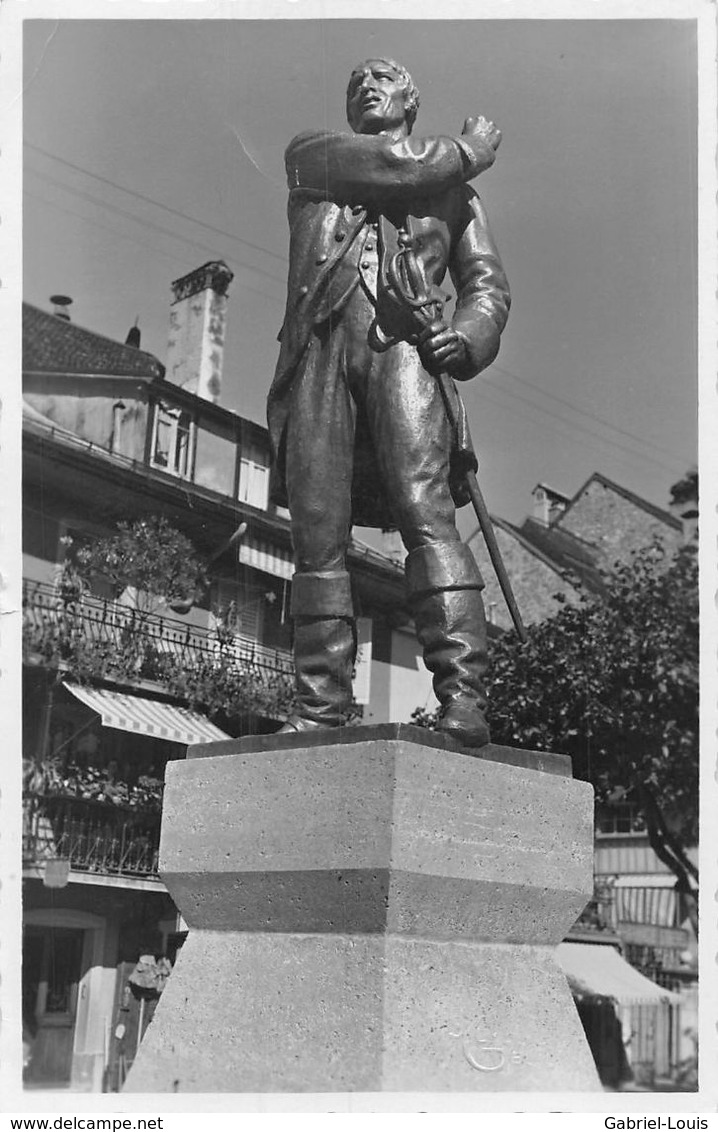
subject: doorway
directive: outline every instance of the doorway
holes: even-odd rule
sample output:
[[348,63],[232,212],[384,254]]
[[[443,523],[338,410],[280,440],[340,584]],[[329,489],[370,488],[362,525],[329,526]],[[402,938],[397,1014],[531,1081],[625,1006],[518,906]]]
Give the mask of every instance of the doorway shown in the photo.
[[73,1054],[80,982],[83,972],[83,955],[86,934],[84,928],[27,925],[23,940],[22,996],[23,1026],[30,1039],[31,1051],[26,1077],[27,1083],[69,1085],[72,1077]]

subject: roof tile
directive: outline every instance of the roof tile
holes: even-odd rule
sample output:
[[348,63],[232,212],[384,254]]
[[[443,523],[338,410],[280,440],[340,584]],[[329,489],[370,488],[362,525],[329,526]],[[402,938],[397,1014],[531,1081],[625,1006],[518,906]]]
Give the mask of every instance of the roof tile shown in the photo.
[[127,376],[155,380],[164,377],[164,368],[154,355],[102,336],[23,302],[23,369],[28,372],[40,372],[85,375]]

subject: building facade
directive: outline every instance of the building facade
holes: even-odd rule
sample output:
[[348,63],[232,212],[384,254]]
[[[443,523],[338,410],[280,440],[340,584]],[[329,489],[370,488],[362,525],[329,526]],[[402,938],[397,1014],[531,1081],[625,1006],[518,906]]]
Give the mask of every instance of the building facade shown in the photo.
[[[97,1091],[120,1089],[183,936],[183,925],[157,874],[163,769],[196,741],[276,730],[288,711],[292,680],[289,604],[293,571],[288,513],[269,504],[267,430],[220,405],[229,270],[220,262],[206,264],[173,284],[166,366],[142,349],[136,327],[123,344],[71,323],[64,303],[55,314],[26,305],[23,312],[24,819],[23,824],[24,926],[23,1013],[29,1056],[27,1084]],[[650,851],[645,834],[621,808],[597,815],[595,870],[599,899],[579,931],[594,933],[649,979],[682,996],[679,1008],[672,999],[632,1001],[622,1021],[635,1075],[672,1073],[689,1054],[696,1007],[695,946],[670,875]],[[601,592],[601,570],[657,538],[671,551],[695,535],[695,486],[690,476],[678,486],[671,511],[662,511],[597,473],[571,498],[541,483],[533,491],[533,512],[520,527],[495,519],[497,538],[527,624],[551,616],[586,590]],[[360,646],[354,685],[362,722],[408,721],[415,708],[435,705],[404,601],[402,554],[395,545],[385,554],[355,540],[349,554]],[[184,536],[210,565],[209,582],[186,603],[141,602],[130,586],[119,592],[99,576],[78,590],[72,556],[125,523],[150,522],[159,515]],[[485,598],[492,634],[511,626],[478,532],[469,539],[487,582]],[[600,984],[600,963],[593,998],[611,998],[611,978]]]
[[[603,1079],[614,1088],[630,1082],[647,1087],[670,1080],[682,1087],[695,1086],[698,996],[696,939],[684,897],[676,889],[676,877],[651,849],[647,832],[629,799],[596,812],[594,868],[596,896],[563,946],[567,972]],[[494,518],[497,539],[525,622],[530,625],[554,616],[564,604],[578,602],[583,594],[600,595],[605,585],[605,573],[618,564],[626,565],[637,551],[655,544],[663,548],[667,565],[681,547],[697,545],[697,473],[691,472],[672,489],[669,508],[661,509],[597,472],[571,497],[541,482],[533,488],[531,512],[519,526]],[[487,581],[485,600],[493,626],[511,632],[511,623],[478,530],[468,539]],[[695,847],[688,855],[697,864]],[[632,977],[631,971],[643,977],[643,983]]]
[[[268,504],[268,449],[266,429],[220,406],[226,295],[232,274],[222,263],[208,264],[173,284],[167,368],[141,348],[136,327],[121,344],[70,322],[65,304],[53,314],[27,305],[23,312],[23,566],[24,602],[23,758],[24,772],[23,854],[24,900],[23,1022],[28,1053],[27,1085],[97,1091],[120,1088],[161,989],[166,970],[182,940],[182,923],[157,874],[163,774],[168,759],[184,758],[189,744],[215,738],[276,730],[288,713],[292,691],[291,630],[288,614],[293,570],[288,514]],[[427,694],[429,677],[421,668],[404,602],[402,566],[367,546],[356,542],[348,557],[360,627],[355,696],[359,721],[406,720]],[[103,575],[79,584],[73,556],[125,524],[154,523],[159,515],[210,564],[208,582],[184,604],[110,585]]]

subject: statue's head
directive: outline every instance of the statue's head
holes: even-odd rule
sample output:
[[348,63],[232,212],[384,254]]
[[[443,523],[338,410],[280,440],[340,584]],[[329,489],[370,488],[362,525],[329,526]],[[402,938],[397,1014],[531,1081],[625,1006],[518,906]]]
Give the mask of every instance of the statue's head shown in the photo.
[[347,91],[347,119],[353,130],[358,133],[376,134],[397,127],[404,127],[407,134],[411,132],[419,108],[419,92],[408,71],[393,60],[383,58],[369,59],[355,67],[351,75]]

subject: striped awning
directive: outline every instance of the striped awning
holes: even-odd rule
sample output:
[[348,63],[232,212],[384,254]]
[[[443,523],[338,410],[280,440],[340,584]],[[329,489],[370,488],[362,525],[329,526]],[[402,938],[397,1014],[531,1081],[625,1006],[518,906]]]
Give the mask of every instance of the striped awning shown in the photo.
[[679,996],[652,982],[629,964],[612,945],[603,944],[563,943],[558,946],[557,957],[559,964],[566,975],[573,994],[576,998],[610,998],[620,1005],[658,1004],[664,1002],[679,1003]]
[[228,735],[202,715],[179,707],[109,690],[84,687],[65,683],[64,687],[86,706],[100,715],[103,726],[188,745],[227,739]]
[[249,536],[242,539],[239,544],[238,551],[240,563],[289,581],[294,573],[293,558],[291,552],[283,550],[268,541]]

